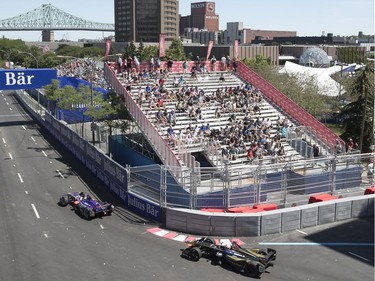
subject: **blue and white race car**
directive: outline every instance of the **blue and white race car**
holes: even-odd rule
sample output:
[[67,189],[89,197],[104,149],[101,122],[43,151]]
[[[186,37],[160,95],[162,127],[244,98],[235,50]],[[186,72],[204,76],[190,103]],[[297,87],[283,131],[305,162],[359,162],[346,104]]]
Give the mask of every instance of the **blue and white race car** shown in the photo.
[[92,218],[110,215],[114,209],[114,205],[110,203],[105,202],[101,202],[92,198],[88,195],[86,195],[82,192],[72,192],[64,195],[60,198],[59,205],[64,206],[70,205],[83,217],[88,220],[92,219]]

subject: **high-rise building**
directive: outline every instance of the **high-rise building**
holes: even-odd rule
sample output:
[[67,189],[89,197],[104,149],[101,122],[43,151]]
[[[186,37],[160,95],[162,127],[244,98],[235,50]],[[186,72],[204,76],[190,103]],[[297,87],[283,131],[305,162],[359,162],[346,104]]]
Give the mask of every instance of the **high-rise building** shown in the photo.
[[219,31],[219,16],[215,12],[215,2],[198,2],[196,3],[191,3],[191,14],[188,16],[182,16],[180,19],[180,24],[181,26],[180,30],[180,34],[183,34],[185,28],[195,28],[202,29],[206,30],[210,32],[215,32]]
[[165,41],[170,41],[179,36],[179,0],[115,0],[114,4],[115,10],[115,38],[116,42],[128,42],[132,41],[137,42],[159,42],[159,34],[165,34]]
[[198,3],[192,3],[191,6],[191,27],[193,27],[201,29],[205,29],[209,31],[213,31],[214,32],[219,30],[219,16],[215,14],[215,3],[213,2],[200,2]]

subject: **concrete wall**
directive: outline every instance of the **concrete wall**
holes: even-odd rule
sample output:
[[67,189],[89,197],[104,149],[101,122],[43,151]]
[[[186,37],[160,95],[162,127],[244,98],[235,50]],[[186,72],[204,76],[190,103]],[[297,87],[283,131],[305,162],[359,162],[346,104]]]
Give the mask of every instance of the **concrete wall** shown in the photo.
[[349,198],[343,198],[335,200],[276,210],[259,213],[240,214],[226,213],[212,213],[195,210],[179,209],[166,208],[166,228],[177,231],[199,235],[210,236],[226,236],[231,237],[260,236],[270,234],[280,233],[304,228],[353,218],[370,217],[374,217],[374,203],[375,195],[364,195],[359,197]]

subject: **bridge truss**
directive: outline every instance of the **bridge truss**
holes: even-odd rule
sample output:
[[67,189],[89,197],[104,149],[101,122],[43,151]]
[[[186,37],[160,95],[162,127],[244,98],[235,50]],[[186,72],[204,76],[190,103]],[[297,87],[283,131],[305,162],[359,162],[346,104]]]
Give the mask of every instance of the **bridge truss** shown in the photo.
[[100,31],[114,31],[115,29],[114,24],[98,23],[85,20],[65,12],[49,4],[43,4],[42,6],[26,13],[11,18],[0,20],[0,31],[14,31],[47,30],[77,30]]

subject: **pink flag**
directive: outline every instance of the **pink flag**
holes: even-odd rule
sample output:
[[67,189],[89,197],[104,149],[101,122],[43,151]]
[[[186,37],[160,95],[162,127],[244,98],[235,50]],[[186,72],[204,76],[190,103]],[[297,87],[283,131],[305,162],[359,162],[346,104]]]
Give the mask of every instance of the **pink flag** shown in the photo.
[[238,40],[235,40],[234,43],[234,56],[237,61],[238,58]]
[[110,51],[111,45],[112,40],[109,38],[107,38],[106,41],[106,45],[105,58],[107,61],[108,57]]
[[207,52],[206,61],[208,61],[210,56],[211,51],[213,46],[213,42],[211,39],[208,43],[208,47]]
[[165,36],[164,34],[160,34],[159,39],[159,56],[160,58],[165,57]]

